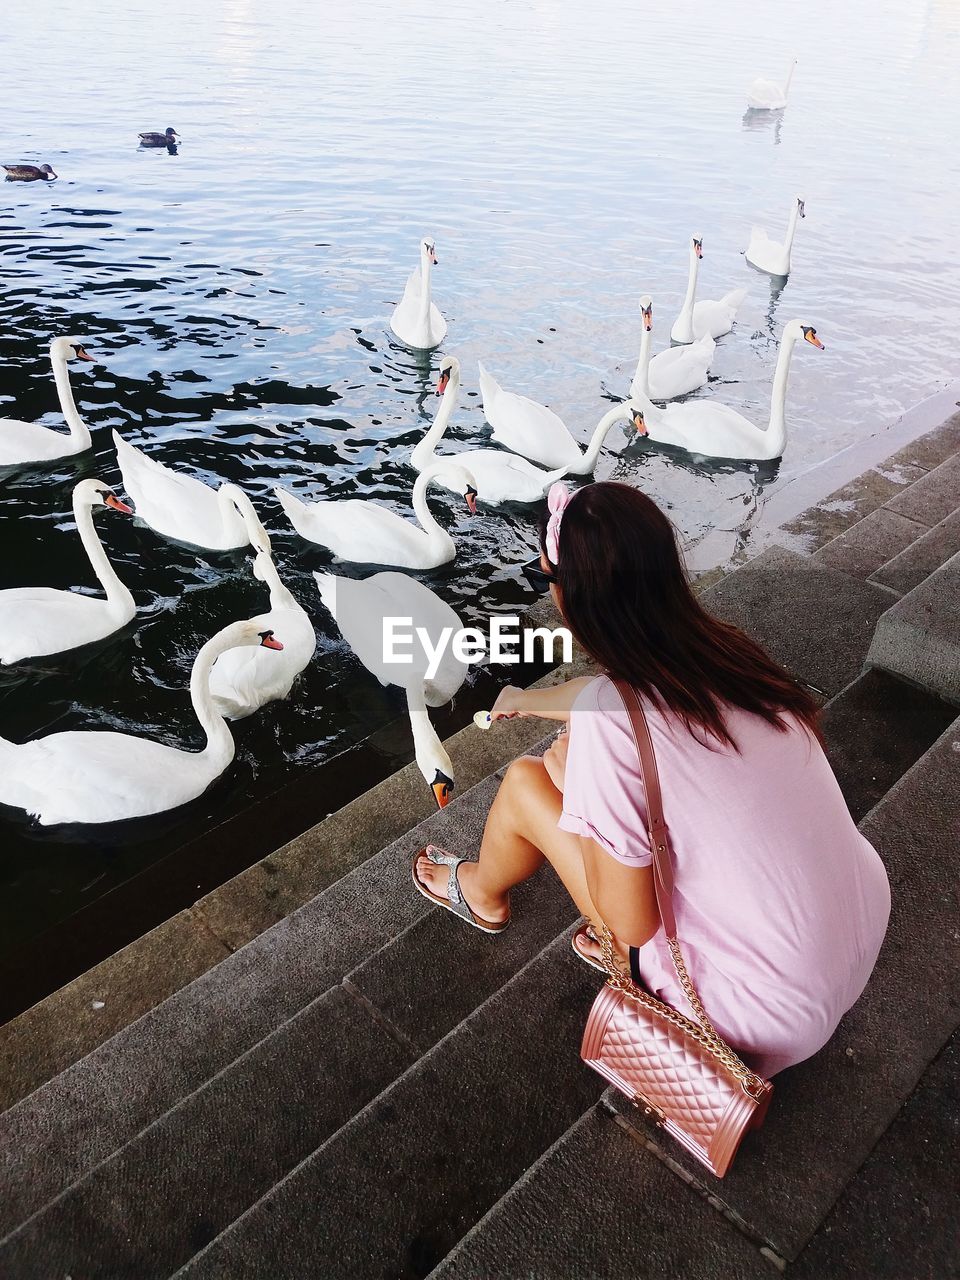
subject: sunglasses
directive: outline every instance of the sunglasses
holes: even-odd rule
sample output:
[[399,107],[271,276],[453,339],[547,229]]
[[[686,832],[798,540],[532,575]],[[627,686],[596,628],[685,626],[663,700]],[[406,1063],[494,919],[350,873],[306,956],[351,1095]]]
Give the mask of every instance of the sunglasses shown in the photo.
[[549,590],[550,586],[558,583],[558,579],[554,574],[546,572],[540,566],[539,559],[523,565],[522,572],[530,584],[538,594],[546,594]]

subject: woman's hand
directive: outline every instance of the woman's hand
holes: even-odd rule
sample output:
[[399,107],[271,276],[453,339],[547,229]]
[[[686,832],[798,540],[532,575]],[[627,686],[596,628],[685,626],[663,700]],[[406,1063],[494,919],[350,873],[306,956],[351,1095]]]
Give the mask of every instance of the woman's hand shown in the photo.
[[530,714],[525,708],[525,702],[527,698],[527,691],[511,686],[505,686],[499,693],[490,713],[492,721],[502,718],[512,718]]
[[564,787],[565,769],[569,737],[567,730],[561,730],[554,739],[542,758],[544,766],[549,777],[556,789],[562,794]]

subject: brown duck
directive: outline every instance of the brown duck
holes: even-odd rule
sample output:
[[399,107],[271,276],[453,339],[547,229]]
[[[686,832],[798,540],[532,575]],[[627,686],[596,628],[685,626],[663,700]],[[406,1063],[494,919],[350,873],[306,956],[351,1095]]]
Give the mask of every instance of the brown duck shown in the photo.
[[15,165],[3,165],[9,180],[28,181],[41,180],[48,181],[56,179],[57,175],[49,164],[38,166],[30,164],[19,164]]
[[172,127],[168,127],[164,132],[144,132],[139,134],[140,146],[155,147],[167,146],[174,143],[179,136]]

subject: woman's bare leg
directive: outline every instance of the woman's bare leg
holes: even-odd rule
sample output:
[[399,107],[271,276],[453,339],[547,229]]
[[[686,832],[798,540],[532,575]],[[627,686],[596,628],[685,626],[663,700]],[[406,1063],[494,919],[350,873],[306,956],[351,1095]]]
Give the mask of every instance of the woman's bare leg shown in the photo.
[[[495,924],[509,916],[509,890],[530,877],[547,860],[551,863],[582,914],[598,920],[589,894],[578,837],[557,827],[563,800],[538,757],[521,757],[509,767],[488,816],[478,862],[462,864],[457,875],[466,901],[477,915]],[[419,858],[415,872],[425,886],[444,897],[450,869]]]

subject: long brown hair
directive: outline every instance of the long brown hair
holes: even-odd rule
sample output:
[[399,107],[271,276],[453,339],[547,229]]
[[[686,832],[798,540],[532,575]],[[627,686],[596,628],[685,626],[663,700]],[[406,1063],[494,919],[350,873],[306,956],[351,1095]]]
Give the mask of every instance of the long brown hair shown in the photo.
[[[819,738],[817,705],[811,696],[740,629],[711,616],[701,605],[688,584],[671,522],[649,497],[626,484],[598,481],[576,492],[563,514],[559,534],[559,564],[552,566],[560,591],[563,616],[579,643],[610,676],[623,679],[677,715],[691,731],[699,727],[736,750],[737,745],[724,722],[724,702],[757,715],[781,731],[790,728],[782,713],[792,713]],[[546,555],[543,529],[540,541]]]

